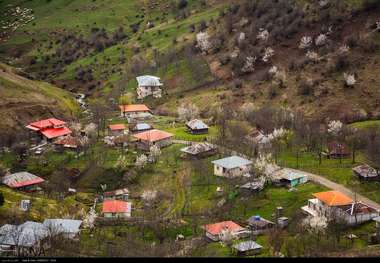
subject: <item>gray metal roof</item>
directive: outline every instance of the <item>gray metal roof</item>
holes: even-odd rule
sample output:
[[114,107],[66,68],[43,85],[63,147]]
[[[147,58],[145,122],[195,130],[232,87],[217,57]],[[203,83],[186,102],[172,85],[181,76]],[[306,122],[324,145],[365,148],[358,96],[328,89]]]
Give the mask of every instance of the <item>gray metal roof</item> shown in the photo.
[[17,245],[25,247],[31,247],[41,240],[47,237],[49,233],[48,229],[41,223],[30,221],[28,221],[18,226],[14,225],[8,225],[10,224],[5,225],[0,228],[0,244],[9,245]]
[[146,123],[138,123],[134,128],[134,130],[144,130],[151,129],[152,127],[152,126]]
[[227,169],[231,169],[247,165],[252,164],[252,161],[242,158],[238,156],[232,156],[230,157],[229,157],[213,161],[212,162],[212,163],[225,168]]
[[209,128],[203,121],[198,119],[193,119],[195,120],[192,120],[186,123],[186,125],[192,129],[192,130],[196,130],[207,129]]
[[142,86],[142,87],[146,86],[150,87],[151,86],[162,86],[163,84],[161,82],[160,78],[155,76],[145,75],[144,76],[140,76],[136,78],[137,82],[138,82],[138,86]]
[[201,153],[206,152],[213,150],[217,148],[215,145],[208,143],[204,142],[206,143],[199,143],[186,147],[182,148],[181,151],[189,154],[196,155]]
[[260,249],[263,247],[257,243],[253,241],[243,241],[245,242],[241,242],[233,246],[235,249],[241,252],[243,252],[256,249]]
[[80,225],[82,224],[82,220],[62,219],[45,219],[43,223],[43,225],[50,229],[51,229],[56,233],[73,233],[75,234],[79,232]]
[[376,222],[379,222],[380,224],[380,216],[373,218],[372,220]]

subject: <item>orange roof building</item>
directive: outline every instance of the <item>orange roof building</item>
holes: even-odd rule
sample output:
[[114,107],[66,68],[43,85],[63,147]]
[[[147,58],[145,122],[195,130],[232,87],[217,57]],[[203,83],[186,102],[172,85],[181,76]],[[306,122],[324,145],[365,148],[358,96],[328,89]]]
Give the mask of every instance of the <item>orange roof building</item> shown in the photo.
[[103,203],[102,214],[103,212],[104,217],[109,217],[107,218],[114,217],[130,217],[131,215],[131,203],[129,202],[118,200],[105,200]]
[[126,128],[125,124],[112,124],[108,126],[111,131],[116,131],[125,130]]
[[133,104],[129,105],[119,105],[121,112],[126,113],[131,113],[144,112],[148,112],[152,111],[145,105],[143,104]]
[[155,142],[171,138],[174,136],[173,134],[163,131],[155,129],[151,130],[143,132],[133,135],[136,139],[152,143]]
[[342,193],[338,191],[328,191],[324,192],[319,192],[312,195],[325,204],[332,207],[333,206],[340,206],[349,205],[353,203],[354,201],[349,197]]
[[206,232],[206,236],[210,238],[212,240],[217,241],[219,240],[219,236],[221,235],[223,230],[227,230],[231,231],[233,235],[238,236],[239,232],[243,232],[247,229],[239,225],[232,221],[224,221],[217,223],[213,224],[209,224],[202,227]]

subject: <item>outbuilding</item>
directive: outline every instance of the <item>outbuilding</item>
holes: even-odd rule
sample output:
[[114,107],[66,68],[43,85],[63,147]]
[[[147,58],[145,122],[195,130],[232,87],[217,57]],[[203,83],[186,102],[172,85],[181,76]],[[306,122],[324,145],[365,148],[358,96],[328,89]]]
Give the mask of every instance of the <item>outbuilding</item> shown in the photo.
[[238,156],[232,156],[230,157],[229,157],[213,161],[212,162],[214,165],[214,174],[217,176],[225,177],[230,178],[241,176],[242,176],[249,173],[251,169],[252,163],[252,161],[246,159]]

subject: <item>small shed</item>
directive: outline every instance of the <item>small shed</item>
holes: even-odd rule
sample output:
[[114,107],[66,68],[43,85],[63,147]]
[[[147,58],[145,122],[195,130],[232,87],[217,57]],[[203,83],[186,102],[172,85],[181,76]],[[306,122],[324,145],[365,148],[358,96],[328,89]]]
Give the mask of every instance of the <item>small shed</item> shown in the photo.
[[173,134],[163,131],[155,129],[151,130],[135,134],[133,136],[137,141],[137,147],[140,149],[144,150],[149,151],[151,146],[155,145],[160,148],[167,146],[171,144],[172,144],[172,139],[174,136]]
[[116,136],[123,135],[125,132],[126,128],[125,124],[112,124],[108,126],[108,135],[111,136]]
[[255,242],[251,240],[242,242],[239,243],[234,245],[233,247],[235,251],[236,251],[238,255],[243,255],[247,256],[259,254],[261,252],[262,246]]
[[182,148],[181,151],[182,152],[186,154],[186,156],[191,157],[205,157],[210,156],[216,153],[217,151],[217,146],[206,142],[202,143],[197,143],[187,147]]
[[258,215],[250,217],[247,221],[248,225],[248,226],[252,231],[252,233],[257,235],[260,234],[261,234],[269,230],[275,226],[275,223],[259,216],[260,215]]
[[129,130],[133,133],[137,133],[147,131],[153,129],[153,128],[150,124],[146,123],[137,123],[135,124],[131,124],[129,128]]
[[274,173],[274,180],[277,184],[291,188],[296,187],[297,185],[306,183],[308,180],[308,176],[304,173],[303,172],[285,168],[279,170]]
[[346,144],[335,141],[334,141],[327,144],[328,152],[327,154],[328,158],[337,159],[341,158],[345,158],[349,156],[350,154],[350,152],[348,147]]
[[362,164],[364,165],[357,166],[353,168],[352,169],[354,173],[360,180],[371,181],[375,181],[380,179],[380,176],[377,170],[373,168],[366,164]]
[[194,119],[186,123],[186,126],[188,130],[191,134],[203,134],[208,133],[208,129],[209,129],[208,125],[206,125],[202,120],[196,119]]

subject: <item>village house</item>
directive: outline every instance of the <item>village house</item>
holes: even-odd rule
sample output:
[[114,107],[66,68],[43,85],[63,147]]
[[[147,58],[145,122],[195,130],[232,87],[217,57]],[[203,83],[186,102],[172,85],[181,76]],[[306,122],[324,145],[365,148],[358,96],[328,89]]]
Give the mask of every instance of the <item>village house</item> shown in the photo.
[[30,221],[28,221],[20,225],[12,225],[8,224],[4,225],[0,228],[0,252],[16,255],[29,256],[34,256],[38,255],[43,254],[45,249],[49,248],[47,242],[44,242],[49,235],[49,231],[45,225],[41,223]]
[[82,223],[82,220],[64,219],[45,219],[43,223],[44,226],[48,228],[50,233],[54,235],[61,235],[65,238],[70,239],[77,239],[79,235],[80,231],[80,227]]
[[127,147],[129,140],[130,139],[128,134],[124,134],[120,135],[113,137],[113,141],[114,145],[123,147]]
[[248,225],[248,227],[252,232],[252,234],[258,235],[266,232],[275,226],[275,223],[268,220],[259,216],[260,215],[258,215],[250,217],[247,221]]
[[355,202],[349,197],[342,193],[338,191],[327,191],[313,194],[314,198],[308,200],[308,205],[302,207],[302,210],[311,216],[316,217],[324,217],[328,220],[337,219],[343,220],[347,225],[357,225],[371,220],[379,215],[379,211],[361,202]]
[[121,113],[121,117],[127,118],[128,122],[129,123],[134,122],[137,120],[143,120],[148,119],[152,117],[152,113],[151,111],[146,105],[142,104],[132,104],[130,105],[119,105],[119,106]]
[[212,162],[214,165],[214,174],[217,176],[231,178],[245,175],[250,173],[252,166],[252,161],[242,158],[238,156],[233,156],[229,157],[213,161]]
[[111,136],[117,136],[125,134],[126,128],[125,124],[110,124],[108,127],[108,135]]
[[106,200],[103,202],[102,213],[105,218],[127,218],[131,217],[131,203],[129,202],[118,200]]
[[118,200],[127,201],[129,196],[129,190],[126,188],[122,188],[124,189],[118,189],[113,191],[103,192],[104,200]]
[[88,136],[74,137],[70,135],[68,135],[57,139],[54,143],[56,145],[57,149],[63,150],[66,149],[70,149],[78,151],[88,142]]
[[269,149],[271,146],[271,142],[270,138],[266,135],[265,136],[264,132],[259,129],[253,129],[246,137],[247,141],[253,144],[256,154],[259,152]]
[[335,141],[327,144],[327,151],[328,149],[327,156],[328,158],[337,159],[343,158],[347,158],[350,154],[350,152],[347,145],[343,143],[340,143],[336,141]]
[[244,241],[234,245],[233,247],[236,252],[237,255],[240,256],[250,256],[259,254],[261,252],[262,246],[255,242],[251,240],[247,241]]
[[196,143],[190,146],[185,147],[180,149],[180,151],[184,153],[186,157],[195,158],[200,158],[207,157],[213,155],[217,152],[217,146],[206,142],[202,143]]
[[162,94],[162,89],[161,89],[163,85],[160,78],[155,76],[145,75],[146,76],[142,76],[136,77],[136,79],[138,84],[137,91],[137,95],[138,99],[142,99],[148,96],[152,96],[155,98],[161,98]]
[[278,170],[273,174],[272,178],[274,183],[278,185],[285,186],[289,188],[292,188],[297,186],[297,185],[306,183],[308,180],[308,178],[306,174],[300,171],[298,171],[286,168],[285,168]]
[[137,124],[133,124],[129,125],[129,129],[131,133],[137,133],[146,131],[154,129],[153,128],[150,124],[144,123],[135,123]]
[[25,127],[33,132],[33,133],[38,135],[40,139],[47,141],[71,134],[72,132],[70,129],[65,126],[66,122],[54,118],[50,118],[48,119],[42,120],[30,123],[30,124]]
[[364,165],[357,166],[353,168],[352,169],[355,175],[361,180],[369,181],[373,181],[380,180],[380,175],[379,175],[377,170],[373,168],[366,164],[362,164]]
[[203,121],[198,119],[194,119],[186,123],[186,127],[187,127],[189,133],[194,134],[204,134],[208,133],[209,128]]
[[224,231],[228,231],[231,232],[232,236],[237,239],[243,237],[247,236],[250,232],[245,228],[239,225],[232,221],[225,221],[213,224],[209,224],[202,227],[205,231],[205,236],[215,242],[220,241]]
[[41,178],[35,175],[28,172],[19,172],[9,175],[5,176],[1,178],[3,184],[4,184],[11,188],[21,190],[30,191],[34,191],[39,190],[41,189],[37,186],[45,181]]
[[155,129],[151,130],[135,134],[133,136],[137,141],[137,148],[144,150],[149,151],[151,146],[155,145],[160,148],[167,146],[171,144],[172,144],[172,139],[174,135],[170,133],[164,131],[156,130],[158,129]]

